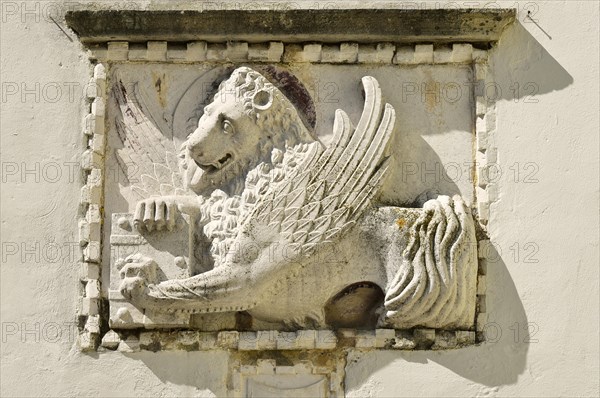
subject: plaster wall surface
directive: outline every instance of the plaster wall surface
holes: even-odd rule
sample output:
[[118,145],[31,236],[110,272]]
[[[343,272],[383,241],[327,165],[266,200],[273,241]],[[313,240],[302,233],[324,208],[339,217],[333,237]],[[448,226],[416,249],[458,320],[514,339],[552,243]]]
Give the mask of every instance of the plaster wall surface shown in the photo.
[[[518,7],[518,21],[507,29],[490,57],[497,85],[497,127],[494,139],[498,152],[498,196],[491,206],[489,234],[497,256],[488,265],[486,344],[443,352],[358,351],[350,353],[346,369],[346,393],[348,397],[456,396],[599,396],[599,277],[598,256],[599,152],[598,5],[590,1],[548,1],[534,3],[536,24],[527,19],[528,2],[500,2],[504,7]],[[63,33],[48,16],[64,27],[62,15],[73,4],[68,2],[1,2],[0,57],[2,89],[0,143],[2,170],[1,211],[2,256],[1,275],[1,396],[225,396],[228,353],[219,351],[205,352],[80,353],[75,346],[78,270],[77,206],[82,181],[77,167],[84,147],[81,120],[87,111],[83,99],[91,71],[85,52],[72,32]],[[138,8],[163,8],[168,6],[150,2],[136,4]],[[348,7],[377,7],[377,3],[358,4],[342,3]],[[96,7],[116,7],[116,3],[99,3]],[[294,4],[305,9],[319,3]]]

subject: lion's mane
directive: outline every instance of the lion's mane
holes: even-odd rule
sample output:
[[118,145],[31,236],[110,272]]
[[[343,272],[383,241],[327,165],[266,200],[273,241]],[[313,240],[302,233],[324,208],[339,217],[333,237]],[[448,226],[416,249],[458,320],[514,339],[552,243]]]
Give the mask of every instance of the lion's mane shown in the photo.
[[245,188],[241,195],[229,195],[221,190],[216,189],[201,207],[200,223],[203,228],[204,235],[211,241],[211,247],[210,252],[214,262],[214,266],[218,266],[224,261],[226,256],[236,249],[231,247],[243,222],[260,199],[275,184],[284,180],[286,176],[293,172],[303,160],[311,144],[299,144],[294,147],[288,147],[285,152],[275,148],[272,152],[271,162],[262,162],[248,173],[245,180]]
[[[304,125],[295,108],[280,90],[259,73],[247,67],[240,67],[235,70],[228,79],[222,82],[214,98],[214,102],[225,96],[234,96],[244,112],[256,123],[267,139],[261,140],[253,159],[239,159],[237,164],[233,165],[230,171],[234,177],[218,189],[214,190],[201,206],[201,214],[199,222],[207,239],[211,242],[211,255],[214,261],[214,266],[219,266],[229,252],[242,222],[269,187],[282,180],[301,163],[310,145],[320,145]],[[189,161],[185,142],[182,147],[182,157],[185,165]],[[272,99],[269,104],[261,103],[260,97],[263,93]]]

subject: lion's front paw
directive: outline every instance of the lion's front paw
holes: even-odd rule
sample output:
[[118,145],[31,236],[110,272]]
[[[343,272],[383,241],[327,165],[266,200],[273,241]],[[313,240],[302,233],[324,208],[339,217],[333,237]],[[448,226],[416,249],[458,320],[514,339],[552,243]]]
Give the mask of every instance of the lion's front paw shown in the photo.
[[160,231],[166,228],[170,232],[175,226],[177,218],[180,213],[177,204],[177,200],[173,197],[166,196],[147,199],[139,202],[136,207],[134,219],[134,224],[138,230],[142,231],[144,228],[149,232],[155,231]]
[[142,278],[138,277],[132,277],[123,279],[119,287],[119,289],[124,298],[132,302],[138,302],[147,296],[148,290],[148,285],[146,280]]
[[120,274],[122,281],[119,289],[123,296],[130,301],[138,301],[143,297],[147,295],[149,284],[153,284],[158,282],[157,274],[158,266],[155,261],[148,257],[139,254],[135,254],[128,257],[124,260],[120,260],[117,265],[120,269]]
[[148,280],[153,283],[156,282],[157,276],[158,266],[155,261],[151,258],[138,253],[137,253],[126,257],[128,258],[118,260],[117,266],[120,271],[120,275],[122,279],[135,277],[139,277]]

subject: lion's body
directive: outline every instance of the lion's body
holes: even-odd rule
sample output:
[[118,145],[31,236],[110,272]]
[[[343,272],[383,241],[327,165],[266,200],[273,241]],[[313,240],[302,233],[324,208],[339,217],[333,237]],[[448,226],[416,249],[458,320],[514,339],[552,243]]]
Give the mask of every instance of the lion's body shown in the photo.
[[[220,189],[213,191],[210,196],[202,205],[197,227],[210,242],[211,246],[210,250],[213,261],[213,267],[218,267],[225,261],[226,257],[232,250],[231,245],[235,240],[241,226],[261,198],[272,186],[284,180],[303,160],[309,144],[298,144],[294,147],[282,148],[273,148],[267,161],[263,161],[257,164],[253,164],[243,181],[243,188],[240,194],[233,193],[231,195]],[[320,145],[314,141],[314,145]]]
[[[238,68],[224,84],[182,148],[182,163],[188,186],[201,197],[197,232],[211,243],[212,263],[207,271],[185,280],[170,280],[151,287],[147,303],[171,310],[191,312],[248,311],[257,319],[295,327],[348,326],[335,321],[362,311],[378,312],[380,325],[398,328],[419,326],[469,328],[473,320],[476,261],[473,257],[474,232],[473,221],[462,200],[443,197],[429,204],[425,210],[378,207],[375,191],[387,167],[384,151],[395,120],[393,108],[386,104],[385,113],[376,82],[372,77],[363,79],[371,112],[364,112],[357,129],[368,129],[352,134],[348,117],[340,110],[336,115],[338,143],[325,149],[307,130],[291,103],[261,75],[248,68]],[[233,93],[242,100],[226,101],[224,95]],[[371,293],[361,295],[365,289],[371,289]],[[357,294],[357,300],[347,298]]]

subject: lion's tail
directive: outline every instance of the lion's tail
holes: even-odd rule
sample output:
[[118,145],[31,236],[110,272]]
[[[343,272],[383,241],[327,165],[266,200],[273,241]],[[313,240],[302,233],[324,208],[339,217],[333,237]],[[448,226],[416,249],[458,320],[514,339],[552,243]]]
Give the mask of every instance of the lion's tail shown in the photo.
[[410,242],[403,254],[402,263],[396,275],[388,287],[385,299],[386,319],[397,328],[427,327],[434,328],[468,328],[473,325],[475,312],[477,273],[477,250],[474,223],[469,209],[460,197],[440,196],[425,203],[422,214],[412,226]]

